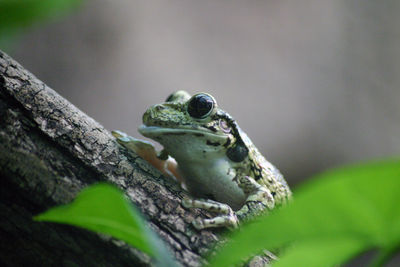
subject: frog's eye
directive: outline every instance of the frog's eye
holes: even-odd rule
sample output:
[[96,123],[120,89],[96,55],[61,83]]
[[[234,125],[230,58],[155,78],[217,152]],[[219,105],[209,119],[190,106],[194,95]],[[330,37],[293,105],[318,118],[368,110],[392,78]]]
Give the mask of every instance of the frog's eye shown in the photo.
[[210,115],[214,110],[216,106],[216,102],[214,98],[210,95],[204,93],[200,93],[195,95],[190,99],[188,103],[187,110],[190,116],[197,119],[203,119]]
[[171,94],[166,98],[165,102],[184,102],[190,99],[190,95],[186,91],[180,90]]

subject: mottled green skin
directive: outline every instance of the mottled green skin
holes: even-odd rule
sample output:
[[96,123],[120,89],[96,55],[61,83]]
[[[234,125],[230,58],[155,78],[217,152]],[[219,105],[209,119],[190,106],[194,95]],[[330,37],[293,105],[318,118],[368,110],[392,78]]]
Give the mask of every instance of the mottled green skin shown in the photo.
[[216,106],[208,116],[202,119],[192,118],[187,111],[190,95],[183,91],[178,91],[167,98],[167,102],[150,107],[143,116],[143,125],[138,130],[145,136],[151,138],[162,144],[164,148],[178,163],[178,168],[184,179],[184,183],[191,194],[195,197],[203,198],[203,200],[185,200],[183,204],[187,207],[197,207],[224,214],[213,219],[204,220],[200,219],[193,224],[199,229],[222,226],[235,227],[238,223],[237,217],[245,219],[253,216],[264,210],[268,210],[286,203],[291,197],[291,192],[280,171],[265,159],[230,115]]

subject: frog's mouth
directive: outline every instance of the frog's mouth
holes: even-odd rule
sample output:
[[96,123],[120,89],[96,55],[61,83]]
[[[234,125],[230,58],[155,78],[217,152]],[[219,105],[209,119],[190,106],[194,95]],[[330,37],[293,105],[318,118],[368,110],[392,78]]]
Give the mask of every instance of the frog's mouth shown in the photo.
[[163,136],[174,136],[178,137],[179,136],[192,135],[199,138],[202,138],[223,144],[228,140],[229,136],[224,134],[218,134],[214,133],[207,129],[202,130],[198,129],[184,128],[168,128],[157,126],[147,126],[143,124],[137,130],[144,136],[153,139],[157,139],[154,137]]

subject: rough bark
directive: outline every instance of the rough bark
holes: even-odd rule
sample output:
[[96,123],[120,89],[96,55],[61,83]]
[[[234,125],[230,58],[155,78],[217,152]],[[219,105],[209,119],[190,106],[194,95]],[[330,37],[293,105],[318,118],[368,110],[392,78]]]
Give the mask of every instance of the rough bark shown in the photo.
[[218,241],[218,237],[211,231],[197,231],[189,224],[198,214],[184,209],[179,202],[184,193],[177,184],[165,178],[140,158],[128,152],[118,145],[108,130],[67,101],[8,56],[0,51],[0,217],[0,265],[5,266],[33,265],[44,266],[148,266],[153,264],[149,257],[119,241],[81,229],[70,226],[31,221],[33,216],[53,206],[70,202],[83,187],[99,181],[112,182],[124,190],[128,196],[147,218],[152,229],[160,235],[182,266],[199,266],[210,245]]

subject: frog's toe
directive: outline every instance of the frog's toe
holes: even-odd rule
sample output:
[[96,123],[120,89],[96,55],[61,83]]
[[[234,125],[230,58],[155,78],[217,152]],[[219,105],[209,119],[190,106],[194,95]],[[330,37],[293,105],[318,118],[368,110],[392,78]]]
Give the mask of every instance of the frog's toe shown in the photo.
[[186,208],[198,208],[212,212],[216,213],[229,214],[233,213],[233,212],[229,205],[211,200],[197,199],[191,199],[184,197],[182,200],[182,205]]
[[193,222],[192,220],[192,224],[197,230],[201,230],[205,228],[204,221],[203,219],[199,218],[195,219]]
[[183,207],[187,208],[191,208],[193,207],[192,203],[192,199],[191,199],[187,197],[183,197],[182,201],[181,202],[183,206]]
[[227,227],[233,229],[237,228],[239,224],[239,222],[235,214],[232,214],[228,215],[224,215],[215,217],[211,219],[204,219],[198,218],[192,222],[193,225],[196,229],[201,230],[207,228],[223,227]]
[[125,145],[127,143],[132,142],[132,137],[129,136],[125,133],[118,130],[113,130],[115,131],[111,131],[112,135],[116,138],[117,142],[121,144],[121,145]]
[[116,138],[126,137],[127,135],[127,134],[121,131],[117,130],[113,130],[112,132],[111,130],[111,134]]

